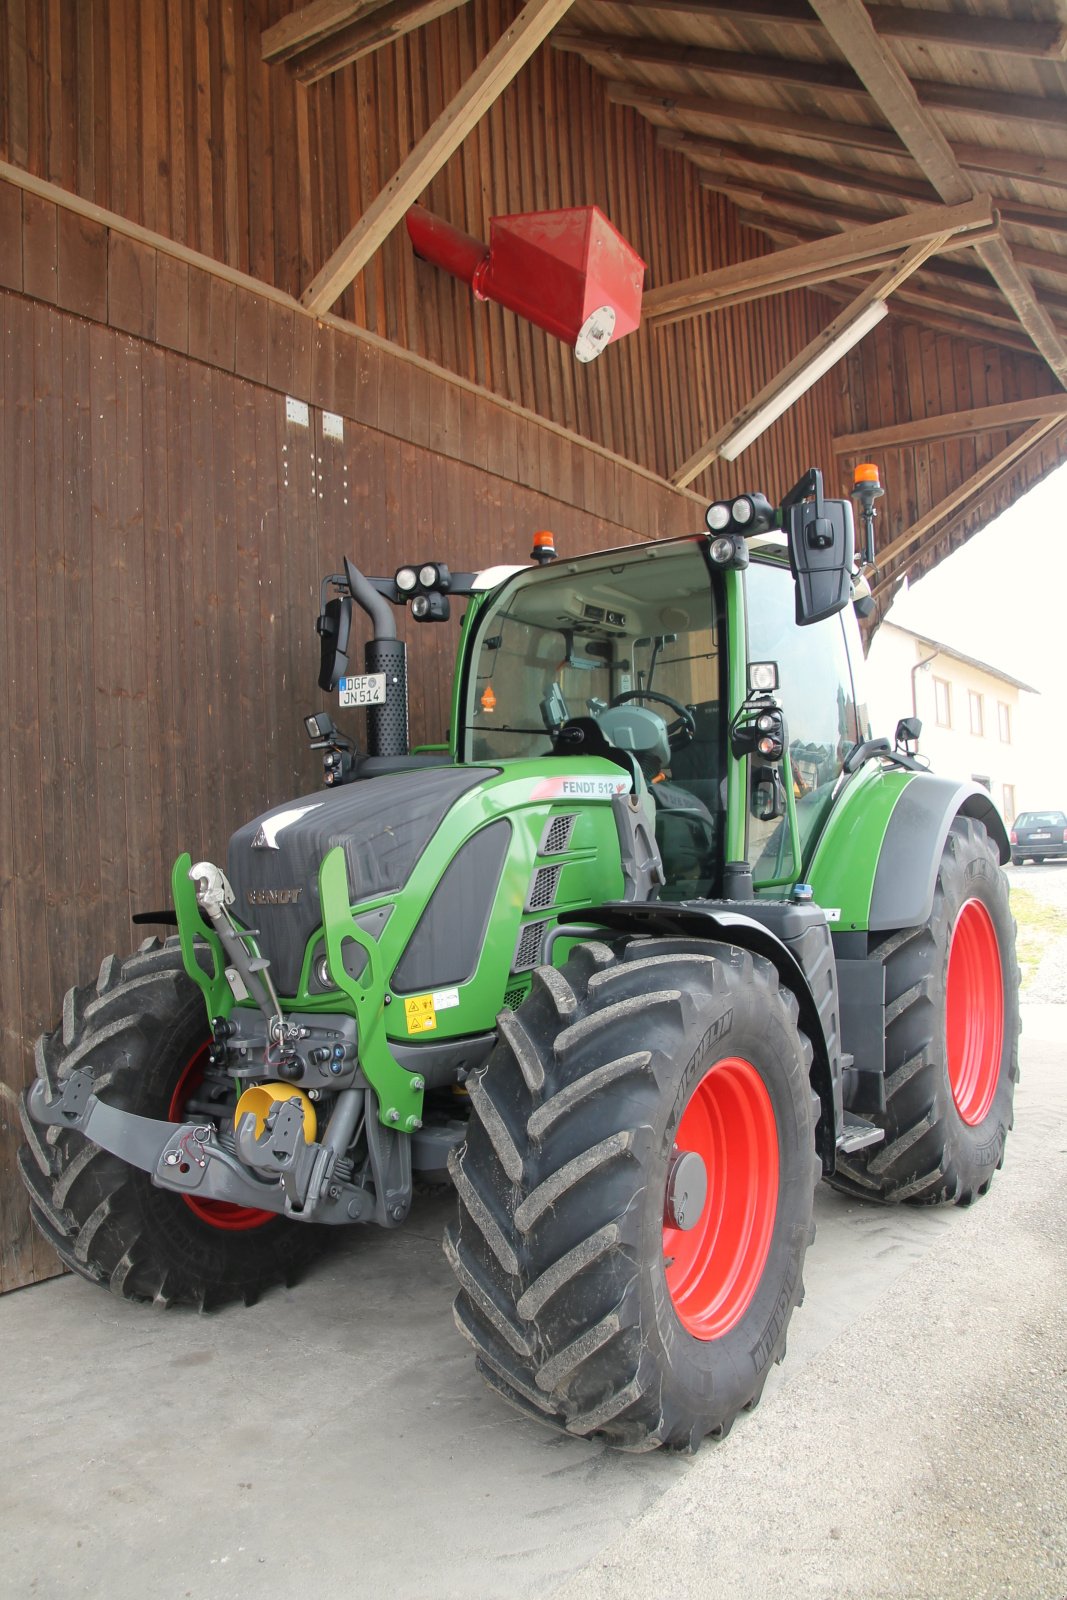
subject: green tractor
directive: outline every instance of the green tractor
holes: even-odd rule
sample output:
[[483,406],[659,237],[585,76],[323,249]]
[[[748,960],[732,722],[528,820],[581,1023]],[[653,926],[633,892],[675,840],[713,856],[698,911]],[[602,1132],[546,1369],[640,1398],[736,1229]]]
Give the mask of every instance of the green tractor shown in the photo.
[[[36,1223],[69,1268],[129,1299],[209,1307],[293,1278],[335,1224],[403,1225],[417,1184],[452,1181],[458,1205],[443,1246],[459,1282],[454,1315],[489,1386],[529,1415],[625,1449],[695,1447],[757,1401],[799,1301],[818,1179],[870,1200],[970,1203],[1001,1166],[1017,1071],[1018,1006],[1013,924],[1002,870],[1010,841],[985,789],[932,775],[914,756],[915,726],[901,723],[895,744],[871,737],[861,697],[852,505],[828,498],[814,470],[775,508],[758,494],[712,505],[702,534],[565,559],[539,534],[532,564],[458,575],[434,560],[370,580],[351,564],[322,582],[320,687],[368,713],[365,753],[318,713],[306,725],[324,760],[325,787],[257,816],[231,838],[226,869],[182,855],[173,868],[173,910],[139,917],[178,928],[66,995],[61,1023],[38,1042],[20,1162]],[[442,620],[457,596],[465,602],[448,748],[409,753],[405,653],[394,619]],[[371,620],[362,674],[348,673],[354,607]]]

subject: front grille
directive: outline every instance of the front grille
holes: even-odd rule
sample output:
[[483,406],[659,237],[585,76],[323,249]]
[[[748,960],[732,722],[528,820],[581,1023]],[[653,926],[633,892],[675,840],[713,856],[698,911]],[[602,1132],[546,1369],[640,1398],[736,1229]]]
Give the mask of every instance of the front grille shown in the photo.
[[532,970],[539,962],[545,931],[548,925],[547,920],[528,924],[522,928],[517,943],[512,969],[513,974]]
[[522,986],[517,986],[508,989],[505,993],[503,1003],[505,1008],[513,1010],[517,1009],[529,993],[528,987]]
[[577,818],[576,814],[555,816],[546,826],[537,854],[544,856],[563,853],[567,848]]
[[561,865],[540,867],[534,874],[525,907],[529,911],[545,910],[553,904],[561,871]]

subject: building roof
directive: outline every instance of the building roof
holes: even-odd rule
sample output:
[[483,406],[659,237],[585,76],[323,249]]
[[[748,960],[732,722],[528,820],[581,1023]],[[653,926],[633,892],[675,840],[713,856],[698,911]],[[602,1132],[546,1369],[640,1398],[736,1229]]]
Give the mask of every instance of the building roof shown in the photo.
[[997,678],[1025,692],[1040,694],[1042,691],[1022,681],[1000,668],[980,659],[976,658],[931,637],[917,632],[898,623],[887,621],[881,626],[890,627],[903,634],[907,634],[921,644],[932,648],[938,653],[948,656]]

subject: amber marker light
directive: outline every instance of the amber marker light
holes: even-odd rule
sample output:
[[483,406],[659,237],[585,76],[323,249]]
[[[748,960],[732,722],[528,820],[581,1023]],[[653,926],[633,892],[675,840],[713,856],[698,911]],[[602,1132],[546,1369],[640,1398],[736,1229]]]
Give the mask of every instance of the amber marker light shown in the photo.
[[557,552],[555,548],[554,533],[545,530],[535,532],[533,539],[533,546],[531,552],[531,559],[541,564],[549,563],[557,558]]

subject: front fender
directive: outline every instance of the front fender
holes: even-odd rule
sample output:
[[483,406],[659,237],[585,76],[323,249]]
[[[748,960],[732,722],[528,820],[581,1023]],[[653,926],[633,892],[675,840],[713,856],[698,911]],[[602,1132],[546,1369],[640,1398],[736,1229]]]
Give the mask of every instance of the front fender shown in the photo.
[[[661,936],[702,943],[712,942],[736,945],[768,959],[774,966],[782,984],[796,996],[800,1026],[813,1044],[811,1083],[819,1097],[821,1109],[817,1145],[826,1172],[833,1172],[838,1134],[843,1122],[840,1022],[835,964],[828,927],[817,908],[759,900],[745,903],[743,912],[736,902],[613,902],[591,907],[580,914],[583,937],[588,924],[595,923],[613,932],[641,936]],[[768,923],[788,919],[803,961]]]

